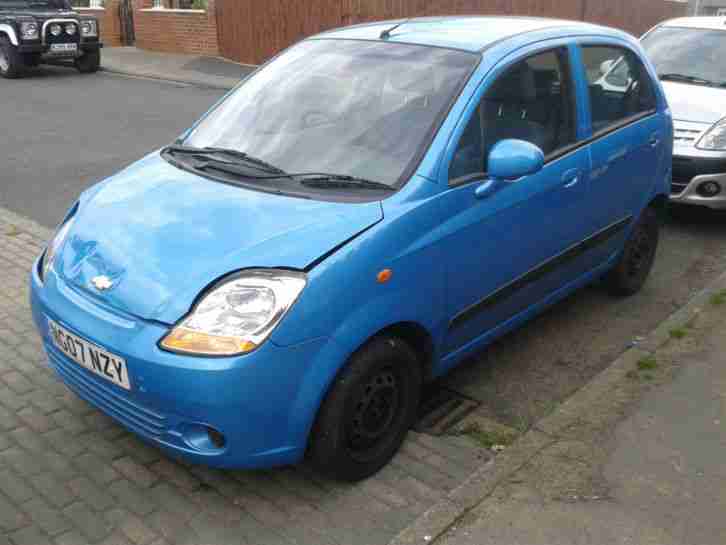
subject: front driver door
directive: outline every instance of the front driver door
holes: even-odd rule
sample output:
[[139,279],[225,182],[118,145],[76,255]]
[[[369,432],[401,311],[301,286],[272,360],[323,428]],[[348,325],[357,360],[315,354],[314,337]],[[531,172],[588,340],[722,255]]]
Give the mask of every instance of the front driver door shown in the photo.
[[[450,367],[462,351],[475,346],[485,333],[491,331],[584,273],[587,266],[568,250],[585,236],[588,213],[583,208],[588,189],[590,164],[587,146],[578,144],[576,102],[568,48],[563,47],[538,52],[515,61],[499,73],[478,102],[474,102],[459,129],[461,133],[449,166],[449,190],[441,196],[446,218],[444,245],[447,271],[447,306],[450,318],[445,348],[450,357],[443,360],[443,368]],[[527,140],[542,148],[547,159],[541,172],[518,180],[483,198],[478,198],[477,191],[487,179],[485,159],[495,142],[512,138]]]

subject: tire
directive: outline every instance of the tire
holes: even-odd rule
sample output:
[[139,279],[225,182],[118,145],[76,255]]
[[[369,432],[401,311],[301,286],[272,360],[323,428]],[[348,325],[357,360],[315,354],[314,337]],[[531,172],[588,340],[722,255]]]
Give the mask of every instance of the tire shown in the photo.
[[6,36],[0,34],[0,77],[7,79],[15,79],[21,76],[25,67],[23,61],[22,56],[12,44]]
[[652,268],[655,258],[659,241],[660,222],[657,211],[652,207],[648,207],[644,211],[632,231],[630,236],[626,242],[624,249],[616,265],[605,277],[605,285],[613,295],[624,296],[631,296],[640,291],[644,285]]
[[352,356],[346,366],[337,376],[319,411],[312,433],[307,455],[316,471],[337,480],[353,482],[372,476],[388,463],[399,449],[416,417],[421,394],[422,382],[421,367],[413,350],[397,337],[381,336],[375,338]]
[[101,55],[99,50],[88,52],[75,60],[75,66],[80,73],[87,74],[99,72],[101,61]]

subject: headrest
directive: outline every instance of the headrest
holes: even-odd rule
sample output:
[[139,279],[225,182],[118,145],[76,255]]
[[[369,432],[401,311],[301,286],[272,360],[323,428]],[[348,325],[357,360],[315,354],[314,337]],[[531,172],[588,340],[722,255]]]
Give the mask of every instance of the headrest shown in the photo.
[[537,89],[534,70],[525,63],[521,63],[507,72],[497,80],[487,94],[487,99],[505,102],[530,102],[536,100],[537,96]]

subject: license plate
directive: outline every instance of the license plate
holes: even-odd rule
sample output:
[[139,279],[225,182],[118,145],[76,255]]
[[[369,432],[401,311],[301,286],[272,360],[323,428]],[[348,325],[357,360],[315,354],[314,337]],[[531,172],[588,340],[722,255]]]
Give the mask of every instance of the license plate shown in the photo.
[[131,390],[131,387],[125,360],[73,334],[50,319],[48,319],[50,333],[55,346],[69,358],[76,363],[107,380],[127,390]]
[[67,44],[51,44],[50,49],[51,52],[56,52],[60,53],[65,52],[76,52],[78,48],[78,45],[74,43],[69,43]]

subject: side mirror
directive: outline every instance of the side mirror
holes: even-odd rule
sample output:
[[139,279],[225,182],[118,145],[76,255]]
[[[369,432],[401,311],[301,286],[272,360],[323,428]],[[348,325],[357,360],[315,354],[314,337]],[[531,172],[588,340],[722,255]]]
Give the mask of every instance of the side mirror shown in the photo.
[[613,60],[607,60],[601,63],[599,68],[601,75],[605,75],[609,73],[613,66],[615,61]]
[[501,141],[494,146],[490,152],[488,160],[488,173],[493,180],[510,181],[515,180],[521,177],[538,173],[543,169],[545,159],[543,151],[537,146],[531,143],[521,140],[510,139]]

